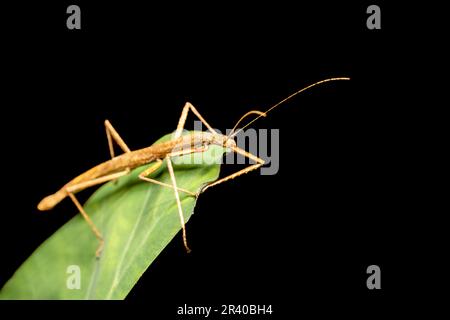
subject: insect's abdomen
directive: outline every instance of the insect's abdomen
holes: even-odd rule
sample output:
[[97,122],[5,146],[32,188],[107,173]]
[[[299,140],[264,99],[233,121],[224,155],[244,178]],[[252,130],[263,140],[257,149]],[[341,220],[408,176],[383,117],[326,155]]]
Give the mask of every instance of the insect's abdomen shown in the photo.
[[43,211],[50,210],[54,207],[60,202],[67,196],[67,193],[62,189],[57,192],[56,193],[46,197],[40,201],[40,202],[37,207],[39,211]]
[[154,156],[149,156],[144,153],[132,152],[133,153],[124,154],[98,165],[78,176],[69,182],[62,188],[54,194],[45,197],[38,205],[38,209],[41,211],[50,210],[63,200],[68,195],[66,189],[66,188],[104,176],[127,169],[127,168],[132,169],[154,160]]

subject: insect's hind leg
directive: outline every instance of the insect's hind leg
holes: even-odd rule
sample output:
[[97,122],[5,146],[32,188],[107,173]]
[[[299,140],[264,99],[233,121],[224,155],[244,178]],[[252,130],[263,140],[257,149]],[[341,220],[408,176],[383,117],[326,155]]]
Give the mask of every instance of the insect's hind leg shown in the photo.
[[131,152],[131,151],[119,134],[112,125],[109,120],[106,119],[104,123],[106,132],[111,159],[115,157],[114,147],[113,145],[113,141],[115,141],[120,148],[121,148],[123,152],[127,153]]
[[99,244],[96,251],[96,257],[99,259],[104,246],[104,241],[103,236],[77,199],[74,193],[85,189],[89,187],[103,183],[109,181],[114,180],[129,173],[131,171],[127,169],[127,170],[91,180],[71,186],[66,187],[65,190],[67,194],[75,205],[79,211],[90,227],[92,231],[98,240]]
[[121,149],[126,153],[132,152],[131,151],[124,141],[112,125],[109,120],[105,120],[104,124],[108,141],[109,150],[110,152],[111,158],[114,158],[115,156],[113,142],[113,139]]
[[94,223],[89,216],[85,211],[73,193],[68,191],[68,195],[79,211],[85,220],[89,225],[92,231],[98,240],[99,244],[96,251],[96,255],[97,259],[99,258],[103,249],[104,245],[104,240],[102,235]]

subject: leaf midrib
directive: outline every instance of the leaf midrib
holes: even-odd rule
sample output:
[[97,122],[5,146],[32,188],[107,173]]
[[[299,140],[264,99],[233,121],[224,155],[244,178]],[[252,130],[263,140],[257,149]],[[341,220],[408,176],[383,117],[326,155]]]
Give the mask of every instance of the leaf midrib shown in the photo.
[[[152,193],[150,187],[146,193],[145,200],[143,204],[140,212],[133,227],[133,229],[128,239],[125,247],[123,251],[117,268],[114,275],[110,289],[108,292],[106,299],[110,299],[112,295],[114,289],[119,282],[119,276],[122,270],[123,262],[124,264],[126,254],[130,247],[130,246],[136,235],[137,230],[143,216],[149,200],[150,194]],[[161,191],[156,196],[156,200],[160,199]]]

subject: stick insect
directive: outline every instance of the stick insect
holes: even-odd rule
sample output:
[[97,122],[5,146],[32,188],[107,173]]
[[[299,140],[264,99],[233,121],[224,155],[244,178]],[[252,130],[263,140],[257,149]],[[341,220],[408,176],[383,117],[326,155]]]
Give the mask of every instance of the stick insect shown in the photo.
[[[155,163],[139,174],[139,179],[144,181],[173,189],[182,230],[183,243],[186,251],[190,252],[187,240],[185,224],[179,193],[182,192],[195,197],[212,187],[257,169],[266,163],[262,159],[238,147],[234,139],[238,133],[275,108],[297,95],[313,87],[327,82],[341,80],[350,80],[344,77],[326,79],[316,82],[297,91],[275,104],[265,112],[254,110],[248,112],[241,117],[232,130],[227,136],[217,133],[202,116],[193,105],[188,102],[184,106],[175,132],[171,140],[144,148],[132,151],[107,119],[104,121],[111,159],[96,166],[83,173],[67,183],[57,192],[44,198],[37,206],[40,211],[50,210],[67,197],[70,198],[88,224],[99,243],[96,252],[96,257],[100,258],[104,243],[102,234],[85,211],[74,194],[88,188],[108,182],[129,174],[132,169],[154,162]],[[177,186],[176,179],[171,158],[188,154],[206,151],[209,145],[215,145],[222,146],[253,161],[255,163],[234,173],[208,184],[196,193]],[[193,133],[181,136],[190,110],[207,128],[209,132]],[[164,159],[167,165],[172,185],[148,177],[162,165]],[[255,118],[240,129],[236,130],[241,121],[251,114],[257,114]],[[119,156],[115,155],[113,141],[125,152]]]

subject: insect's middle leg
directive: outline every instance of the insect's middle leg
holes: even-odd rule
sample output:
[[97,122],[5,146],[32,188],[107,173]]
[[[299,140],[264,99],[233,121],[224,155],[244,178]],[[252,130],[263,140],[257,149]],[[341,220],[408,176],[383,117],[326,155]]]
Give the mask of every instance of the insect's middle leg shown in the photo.
[[[163,161],[161,159],[157,159],[155,164],[152,165],[145,170],[139,174],[139,178],[144,181],[150,182],[162,186],[174,189],[174,185],[166,183],[147,177],[152,173],[158,169],[162,165]],[[192,148],[184,150],[178,151],[173,152],[168,154],[169,157],[179,156],[199,152],[203,152],[207,150],[208,146],[202,146],[198,148]],[[186,193],[189,195],[196,197],[198,194],[183,188],[176,187],[177,190],[181,192]]]
[[190,110],[191,110],[208,129],[211,133],[216,134],[218,133],[212,128],[191,103],[187,102],[183,108],[175,134],[174,138],[178,138],[181,136],[187,117],[189,109]]
[[188,245],[187,240],[186,230],[184,217],[180,199],[176,182],[176,180],[173,168],[171,158],[170,160],[170,155],[167,155],[166,158],[168,170],[172,181],[175,196],[179,215],[182,231],[183,243],[187,253],[191,252],[191,250]]
[[139,175],[139,179],[150,182],[166,187],[173,189],[177,205],[180,221],[182,228],[183,243],[188,254],[191,251],[188,245],[184,218],[180,199],[179,195],[179,191],[186,193],[192,196],[197,197],[198,193],[195,193],[177,186],[176,180],[171,159],[171,157],[184,155],[187,154],[199,152],[203,152],[207,150],[208,146],[201,146],[201,147],[172,152],[166,155],[167,168],[169,172],[171,178],[172,184],[168,184],[146,177],[148,175],[157,170],[161,166],[163,161],[158,158],[156,163],[148,168]]
[[[173,185],[168,184],[148,177],[146,177],[155,171],[161,166],[163,162],[161,159],[157,159],[155,164],[154,164],[139,174],[139,178],[144,181],[160,185],[161,186],[168,187],[173,189]],[[185,189],[177,187],[178,191],[180,191],[188,194],[192,196],[196,196],[196,194],[195,193]]]

